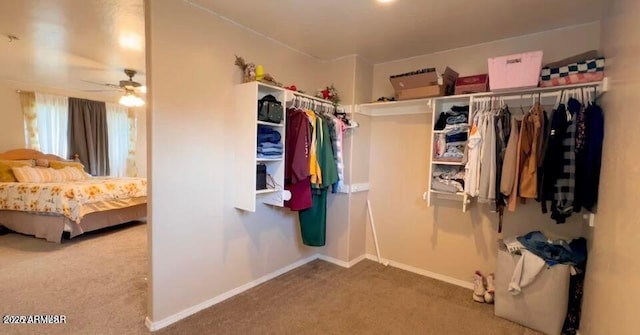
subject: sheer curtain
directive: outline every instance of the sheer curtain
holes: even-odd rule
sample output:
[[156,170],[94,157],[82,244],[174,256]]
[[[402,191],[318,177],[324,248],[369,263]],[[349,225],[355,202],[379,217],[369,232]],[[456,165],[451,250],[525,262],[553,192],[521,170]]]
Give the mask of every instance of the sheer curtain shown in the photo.
[[32,147],[37,143],[37,149],[44,153],[57,155],[63,158],[69,159],[68,152],[68,97],[51,95],[47,94],[35,93],[35,105],[36,119],[37,139],[35,143],[27,144]]
[[118,104],[106,103],[107,118],[108,136],[110,175],[120,177],[127,176],[127,166],[130,148],[130,137],[131,121],[130,121],[127,108]]

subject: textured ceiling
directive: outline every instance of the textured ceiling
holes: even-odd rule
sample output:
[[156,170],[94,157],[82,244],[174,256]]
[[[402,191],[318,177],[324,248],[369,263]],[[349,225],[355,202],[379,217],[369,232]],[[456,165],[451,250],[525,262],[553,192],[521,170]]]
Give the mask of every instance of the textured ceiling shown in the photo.
[[393,60],[548,30],[595,21],[601,19],[605,0],[396,0],[390,3],[382,4],[374,0],[281,0],[275,1],[253,0],[186,0],[191,3],[207,9],[319,59],[328,60],[351,54],[358,54],[375,63]]
[[[230,20],[318,59],[329,60],[356,53],[375,63],[399,59],[464,46],[600,20],[604,0],[400,0],[387,4],[380,4],[373,0],[280,0],[276,1],[252,0],[163,0],[168,1],[184,1]],[[136,49],[122,47],[119,40],[124,36],[130,36],[144,47],[144,21],[143,0],[1,0],[0,5],[0,34],[15,34],[21,39],[9,44],[4,36],[0,36],[0,78],[35,84],[39,86],[79,90],[102,89],[83,80],[116,83],[124,78],[123,68],[131,68],[144,72],[144,48]],[[144,84],[145,77],[143,72],[135,78]]]
[[[82,80],[116,83],[126,78],[123,72],[124,67],[144,72],[144,21],[143,0],[2,0],[0,4],[0,34],[14,34],[21,40],[8,43],[6,36],[0,36],[0,78],[35,84],[41,87],[63,88],[73,90],[101,89],[101,86],[86,83]],[[130,41],[141,43],[139,50],[125,48],[120,45],[120,39],[126,35]],[[139,75],[135,79],[144,83],[144,75]]]

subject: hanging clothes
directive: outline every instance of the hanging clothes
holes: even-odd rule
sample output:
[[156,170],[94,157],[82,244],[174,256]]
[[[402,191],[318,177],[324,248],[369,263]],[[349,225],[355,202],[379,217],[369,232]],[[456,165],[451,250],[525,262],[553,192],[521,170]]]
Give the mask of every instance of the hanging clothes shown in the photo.
[[519,124],[514,117],[510,123],[511,127],[510,134],[506,149],[503,163],[500,187],[500,191],[504,196],[509,197],[512,191],[516,176],[517,166],[517,155],[519,136]]
[[508,198],[507,205],[508,211],[515,212],[517,205],[517,201],[519,194],[520,170],[521,153],[521,149],[523,141],[522,130],[522,121],[516,121],[517,135],[512,133],[512,137],[517,137],[516,147],[515,174],[511,191]]
[[504,161],[506,153],[507,144],[510,138],[511,126],[511,114],[507,106],[500,109],[496,117],[495,131],[496,133],[496,174],[494,192],[495,190],[495,209],[499,216],[499,221],[498,232],[502,232],[502,220],[505,206],[507,205],[508,198],[501,193],[501,181]]
[[589,211],[593,212],[598,199],[598,194],[601,165],[604,134],[604,118],[602,110],[597,104],[590,104],[587,109],[583,109],[576,119],[577,124],[576,157],[576,211],[580,211],[583,206]]
[[568,103],[569,117],[568,125],[562,143],[562,147],[563,159],[561,165],[561,173],[555,183],[554,210],[551,217],[559,223],[563,223],[574,212],[575,186],[576,156],[575,143],[576,145],[576,125],[575,118],[582,106],[576,99],[570,99]]
[[313,111],[309,110],[304,110],[307,116],[311,125],[311,142],[309,156],[310,173],[310,177],[311,183],[321,183],[322,178],[321,173],[318,162],[317,155],[317,117]]
[[482,118],[481,113],[477,113],[474,117],[467,145],[468,147],[468,159],[465,165],[464,188],[465,193],[472,197],[477,197],[479,194],[480,161],[480,153],[482,145],[481,128],[480,130],[483,121]]
[[291,191],[291,197],[289,201],[285,201],[285,206],[295,211],[303,210],[312,207],[312,201],[310,176],[310,149],[311,143],[310,124],[306,113],[301,110],[292,108],[287,110],[286,134],[285,157],[285,190]]
[[543,116],[544,112],[541,107],[540,103],[536,103],[527,114],[523,120],[522,129],[522,144],[521,149],[519,197],[524,198],[536,199],[538,196],[538,176],[537,176],[539,152],[541,150],[543,138],[541,137],[544,120]]
[[496,144],[495,146],[496,135],[495,126],[496,118],[493,111],[488,111],[485,115],[483,128],[483,132],[481,135],[483,139],[482,148],[480,155],[480,180],[478,200],[480,202],[487,202],[491,203],[495,202],[496,174]]
[[567,218],[573,214],[574,207],[576,180],[576,124],[575,120],[579,113],[582,106],[576,99],[571,98],[568,102],[568,109],[562,103],[554,113],[551,123],[550,137],[545,159],[544,170],[544,174],[542,178],[542,190],[543,188],[542,207],[543,213],[547,212],[547,201],[551,199],[552,213],[551,217],[558,223],[565,223]]
[[299,212],[299,218],[302,238],[305,245],[318,247],[326,245],[326,209],[328,188],[338,181],[338,171],[333,151],[328,123],[323,121],[322,117],[316,117],[316,138],[316,150],[318,166],[318,172],[322,177],[320,182],[312,182],[312,207]]
[[343,133],[346,131],[347,127],[342,120],[333,115],[325,114],[321,114],[328,126],[332,145],[333,153],[337,169],[338,181],[332,185],[332,193],[336,193],[343,186],[344,174],[344,162],[342,145],[343,141]]

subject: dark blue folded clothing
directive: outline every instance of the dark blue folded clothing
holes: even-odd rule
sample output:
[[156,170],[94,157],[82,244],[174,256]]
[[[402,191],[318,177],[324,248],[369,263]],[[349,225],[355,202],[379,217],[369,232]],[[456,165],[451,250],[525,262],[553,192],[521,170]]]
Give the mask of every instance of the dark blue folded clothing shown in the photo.
[[279,132],[272,128],[266,126],[260,125],[258,125],[258,129],[257,140],[258,144],[266,142],[275,143],[280,143],[281,139],[281,135]]
[[461,133],[450,134],[452,135],[448,134],[446,136],[446,141],[447,143],[452,142],[463,142],[467,141],[468,137],[468,136],[467,132],[459,132]]
[[282,154],[283,152],[283,150],[282,149],[274,148],[268,148],[258,147],[257,150],[258,153],[271,153]]
[[283,144],[281,143],[275,143],[268,142],[264,142],[259,144],[259,146],[263,148],[274,148],[283,149]]
[[266,142],[275,143],[279,143],[281,140],[281,136],[280,134],[276,132],[275,134],[258,134],[257,136],[257,140],[258,144],[264,143]]

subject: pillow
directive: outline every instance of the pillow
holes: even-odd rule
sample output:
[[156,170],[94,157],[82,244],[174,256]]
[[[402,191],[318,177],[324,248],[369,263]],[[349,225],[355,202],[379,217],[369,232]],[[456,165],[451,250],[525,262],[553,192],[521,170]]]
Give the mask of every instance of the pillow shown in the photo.
[[36,168],[28,166],[24,166],[22,167],[13,167],[12,170],[17,180],[22,183],[40,183],[61,182],[62,178],[61,174],[56,170],[48,168]]
[[69,166],[64,168],[56,170],[53,171],[57,171],[60,175],[63,182],[70,181],[79,181],[88,179],[83,169],[81,172],[78,168]]
[[57,169],[61,169],[67,167],[72,167],[78,169],[84,174],[85,170],[83,165],[79,162],[69,161],[49,161],[49,166],[52,168]]
[[16,167],[33,166],[33,160],[0,160],[0,182],[18,182],[11,168]]
[[12,168],[14,174],[17,180],[22,183],[41,183],[64,182],[79,181],[87,179],[82,171],[81,173],[76,167],[67,167],[60,169],[32,167],[25,166],[23,167],[16,167]]

